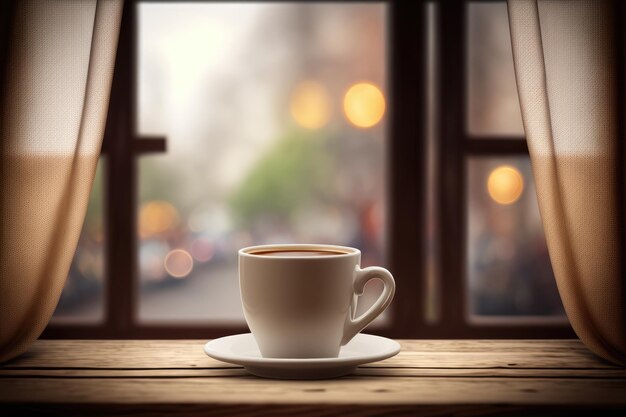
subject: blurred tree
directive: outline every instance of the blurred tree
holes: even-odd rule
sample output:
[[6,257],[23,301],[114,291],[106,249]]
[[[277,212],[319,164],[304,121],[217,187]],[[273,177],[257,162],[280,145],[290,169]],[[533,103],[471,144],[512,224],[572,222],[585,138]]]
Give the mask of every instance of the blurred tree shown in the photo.
[[288,216],[298,208],[325,194],[325,189],[329,183],[332,170],[332,161],[329,153],[324,150],[327,137],[317,134],[313,135],[300,132],[292,132],[277,142],[249,173],[231,197],[229,201],[236,222],[243,227],[247,227],[254,222],[255,217],[264,213],[270,213],[281,216]]

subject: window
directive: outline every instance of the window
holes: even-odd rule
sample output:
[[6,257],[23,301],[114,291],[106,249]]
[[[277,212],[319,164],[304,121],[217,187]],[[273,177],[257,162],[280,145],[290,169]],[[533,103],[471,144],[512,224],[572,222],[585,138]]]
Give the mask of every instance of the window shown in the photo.
[[[46,334],[51,337],[213,337],[246,330],[239,303],[235,252],[242,246],[285,241],[338,243],[362,248],[364,264],[386,265],[396,276],[398,290],[392,309],[369,331],[395,337],[571,337],[555,287],[537,207],[514,81],[505,2],[414,2],[312,3],[129,2],[125,5],[103,153],[81,239],[62,299]],[[362,103],[364,95],[369,113],[354,114],[351,102]],[[367,289],[367,297],[377,295],[376,283]]]
[[[237,279],[237,249],[255,244],[323,242],[362,247],[364,265],[384,263],[385,163],[386,132],[385,123],[386,5],[378,3],[353,4],[225,3],[140,3],[138,7],[137,68],[137,132],[139,136],[162,134],[167,138],[167,152],[140,158],[138,166],[139,290],[137,318],[140,323],[244,323]],[[375,115],[356,114],[351,101],[370,91],[375,94],[368,103]]]
[[440,305],[438,323],[443,323],[441,334],[457,337],[555,337],[572,335],[559,298],[548,254],[537,205],[532,174],[521,119],[515,81],[506,6],[506,2],[468,2],[456,6],[442,1],[434,13],[438,14],[439,93],[438,102],[438,185],[434,192],[439,202],[440,276]]

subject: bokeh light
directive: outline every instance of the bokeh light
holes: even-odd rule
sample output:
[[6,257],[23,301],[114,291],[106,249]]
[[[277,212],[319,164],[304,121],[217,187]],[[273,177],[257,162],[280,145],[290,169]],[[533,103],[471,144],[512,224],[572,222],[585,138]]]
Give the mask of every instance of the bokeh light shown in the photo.
[[139,232],[141,237],[145,238],[163,233],[172,229],[179,222],[179,214],[175,207],[167,201],[152,201],[143,205],[140,211],[139,218]]
[[330,101],[328,93],[325,87],[320,83],[313,81],[306,81],[299,84],[294,90],[291,97],[291,113],[295,121],[301,126],[308,129],[318,129],[326,125],[330,117]]
[[489,175],[487,183],[487,189],[490,196],[497,204],[508,205],[512,204],[518,200],[523,192],[524,182],[522,174],[515,168],[511,166],[501,166],[494,169]]
[[346,93],[343,101],[345,115],[350,122],[354,125],[361,128],[369,128],[379,123],[385,112],[385,98],[381,90],[376,86],[370,83],[357,83],[350,88]]
[[193,260],[191,255],[186,251],[182,249],[174,249],[167,254],[164,260],[164,267],[167,272],[173,277],[178,278],[183,278],[187,276],[192,271],[193,267]]
[[190,251],[194,259],[200,262],[207,262],[211,260],[213,256],[214,252],[214,245],[209,239],[205,238],[196,238],[191,244]]

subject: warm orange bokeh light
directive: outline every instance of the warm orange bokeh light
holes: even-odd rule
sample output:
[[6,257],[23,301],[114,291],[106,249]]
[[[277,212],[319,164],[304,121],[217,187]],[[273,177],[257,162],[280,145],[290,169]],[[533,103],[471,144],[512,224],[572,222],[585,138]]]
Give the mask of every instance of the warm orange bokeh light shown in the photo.
[[313,81],[306,81],[299,84],[294,90],[291,97],[291,113],[295,121],[301,126],[308,129],[318,129],[326,125],[330,117],[330,101],[328,93],[325,87],[320,83]]
[[179,219],[178,211],[176,209],[173,205],[166,201],[152,201],[142,206],[139,215],[139,232],[141,237],[144,238],[165,232],[173,228],[178,223]]
[[512,204],[518,200],[523,192],[524,184],[523,176],[516,168],[509,166],[500,166],[492,171],[488,178],[487,185],[487,189],[490,196],[496,203],[504,205]]
[[347,118],[353,125],[362,128],[369,128],[379,123],[385,112],[385,98],[381,90],[376,86],[370,83],[359,83],[352,86],[346,93],[344,99],[344,111]]
[[176,278],[184,278],[192,271],[193,267],[193,260],[191,255],[187,251],[180,249],[176,249],[169,252],[166,256],[164,260],[164,267],[167,272],[172,276]]

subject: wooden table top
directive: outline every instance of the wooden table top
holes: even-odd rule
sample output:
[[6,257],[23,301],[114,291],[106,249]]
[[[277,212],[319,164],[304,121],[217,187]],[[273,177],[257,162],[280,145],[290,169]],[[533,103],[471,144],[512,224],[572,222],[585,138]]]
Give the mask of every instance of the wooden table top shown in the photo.
[[596,358],[578,340],[401,340],[402,350],[395,358],[359,367],[354,375],[331,380],[303,381],[267,380],[248,375],[242,368],[211,359],[203,353],[201,340],[129,341],[39,340],[24,355],[0,367],[0,410],[11,409],[16,414],[105,415],[109,413],[136,415],[205,415],[209,413],[240,415],[375,415],[460,413],[464,415],[477,415],[490,413],[524,415],[530,410],[551,415],[559,409],[569,415],[574,410],[602,409],[606,412],[619,414],[626,410],[626,369],[613,366]]

